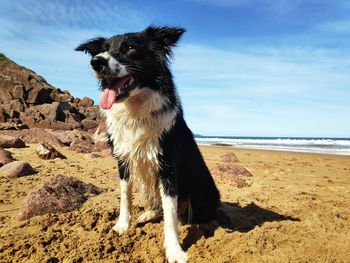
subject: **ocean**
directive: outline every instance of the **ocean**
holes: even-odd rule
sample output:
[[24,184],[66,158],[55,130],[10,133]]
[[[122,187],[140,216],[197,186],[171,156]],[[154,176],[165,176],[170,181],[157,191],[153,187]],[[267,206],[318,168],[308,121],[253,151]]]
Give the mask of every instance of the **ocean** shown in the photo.
[[288,137],[240,137],[218,136],[201,136],[195,135],[195,139],[199,145],[220,145],[233,146],[239,148],[274,150],[285,151],[301,152],[314,153],[333,154],[340,155],[350,155],[350,138],[322,138],[314,137],[316,138]]

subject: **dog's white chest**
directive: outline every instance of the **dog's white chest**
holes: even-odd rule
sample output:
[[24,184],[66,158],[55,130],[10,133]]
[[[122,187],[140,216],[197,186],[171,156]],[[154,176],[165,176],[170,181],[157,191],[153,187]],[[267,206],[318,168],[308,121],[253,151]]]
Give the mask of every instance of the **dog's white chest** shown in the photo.
[[162,153],[159,144],[159,139],[164,130],[168,130],[171,126],[175,115],[159,117],[151,115],[149,117],[137,118],[132,116],[124,104],[114,104],[112,108],[105,112],[107,127],[113,143],[113,154],[124,161],[127,165],[129,169],[130,179],[133,184],[137,187],[151,206],[156,207],[160,205],[160,199],[158,185],[158,174],[159,170],[158,155]]

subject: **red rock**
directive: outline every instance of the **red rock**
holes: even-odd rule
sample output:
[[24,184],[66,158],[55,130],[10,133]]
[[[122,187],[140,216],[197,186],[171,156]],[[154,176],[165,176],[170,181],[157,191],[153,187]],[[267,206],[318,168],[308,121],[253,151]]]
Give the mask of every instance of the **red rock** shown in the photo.
[[97,127],[98,126],[98,122],[95,120],[85,119],[81,122],[83,126],[86,130],[88,130],[93,129]]
[[1,148],[0,149],[0,167],[2,167],[2,166],[7,164],[13,161],[14,161],[14,157],[13,159],[11,152],[5,150]]
[[94,151],[95,151],[95,145],[91,137],[84,137],[82,138],[77,138],[73,140],[70,146],[70,149],[80,153],[90,153]]
[[36,173],[38,172],[34,169],[32,167],[30,164],[24,161],[15,161],[10,163],[9,163],[0,168],[0,174],[1,174],[8,178],[16,178],[24,176],[31,175]]
[[[78,128],[91,129],[98,125],[91,120],[97,121],[99,117],[99,107],[93,106],[94,102],[90,98],[86,97],[81,100],[73,97],[68,91],[62,91],[48,84],[45,79],[29,69],[18,65],[12,61],[8,60],[0,60],[0,122],[4,122],[20,124],[24,124],[31,128],[32,127],[48,128],[64,130],[70,130]],[[85,119],[89,120],[82,125],[81,122]]]
[[77,138],[79,139],[83,139],[85,134],[83,131],[75,129],[73,130],[59,130],[45,129],[45,131],[51,134],[56,137],[64,144],[68,146],[72,143],[73,140]]
[[35,151],[39,158],[47,160],[50,159],[60,158],[61,159],[66,159],[66,156],[65,156],[58,151],[53,147],[47,143],[42,143],[38,144]]
[[28,219],[34,216],[50,213],[68,212],[79,208],[91,196],[100,194],[103,191],[94,185],[85,183],[75,178],[61,175],[57,175],[49,180],[50,181],[44,183],[42,187],[28,194],[24,201],[24,205],[21,213],[18,219],[23,220]]
[[94,101],[88,97],[85,97],[83,98],[79,101],[78,106],[85,107],[85,108],[90,107],[92,107],[94,105]]
[[27,143],[35,144],[40,143],[47,143],[54,147],[58,146],[59,147],[63,147],[64,145],[57,137],[47,132],[43,129],[37,128],[30,128],[32,129],[25,130],[19,131],[21,132],[16,133],[16,136],[21,139]]
[[22,148],[26,147],[25,143],[21,139],[6,135],[1,135],[0,140],[0,147],[3,148]]
[[224,155],[223,155],[220,157],[222,162],[231,162],[238,163],[239,161],[235,154],[233,153],[228,153]]
[[232,175],[241,176],[247,176],[249,177],[253,175],[244,167],[241,164],[237,163],[231,163],[227,164],[225,163],[221,163],[223,164],[218,164],[217,167],[218,171],[222,172],[223,173],[228,173]]

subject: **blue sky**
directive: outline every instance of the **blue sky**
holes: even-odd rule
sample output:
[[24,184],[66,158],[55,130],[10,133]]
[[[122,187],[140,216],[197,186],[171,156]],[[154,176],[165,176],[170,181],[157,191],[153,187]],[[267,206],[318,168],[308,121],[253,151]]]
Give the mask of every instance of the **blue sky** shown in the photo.
[[164,1],[133,1],[31,0],[0,0],[0,51],[18,63],[34,70],[54,86],[68,90],[76,97],[90,96],[97,103],[99,99],[98,85],[91,72],[89,65],[89,57],[73,50],[80,43],[90,38],[143,30],[149,24],[182,26],[188,29],[175,51],[172,67],[188,124],[194,133],[206,135],[259,136],[307,136],[350,137],[350,1],[330,0],[196,0]]

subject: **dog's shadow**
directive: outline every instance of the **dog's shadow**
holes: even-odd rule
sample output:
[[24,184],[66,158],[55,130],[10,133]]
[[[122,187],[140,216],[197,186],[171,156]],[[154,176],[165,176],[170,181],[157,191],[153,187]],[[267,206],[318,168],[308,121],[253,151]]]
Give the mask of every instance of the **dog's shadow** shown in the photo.
[[237,231],[242,232],[247,232],[253,229],[257,226],[261,226],[264,222],[282,221],[286,220],[293,221],[300,221],[300,219],[289,216],[283,215],[277,213],[260,207],[253,203],[243,207],[238,204],[234,203],[223,202],[218,212],[217,220],[211,223],[198,225],[192,224],[187,229],[187,233],[186,237],[182,241],[182,247],[186,250],[204,236],[206,238],[213,236],[216,229],[219,227],[225,228],[227,231],[231,231],[233,232]]

